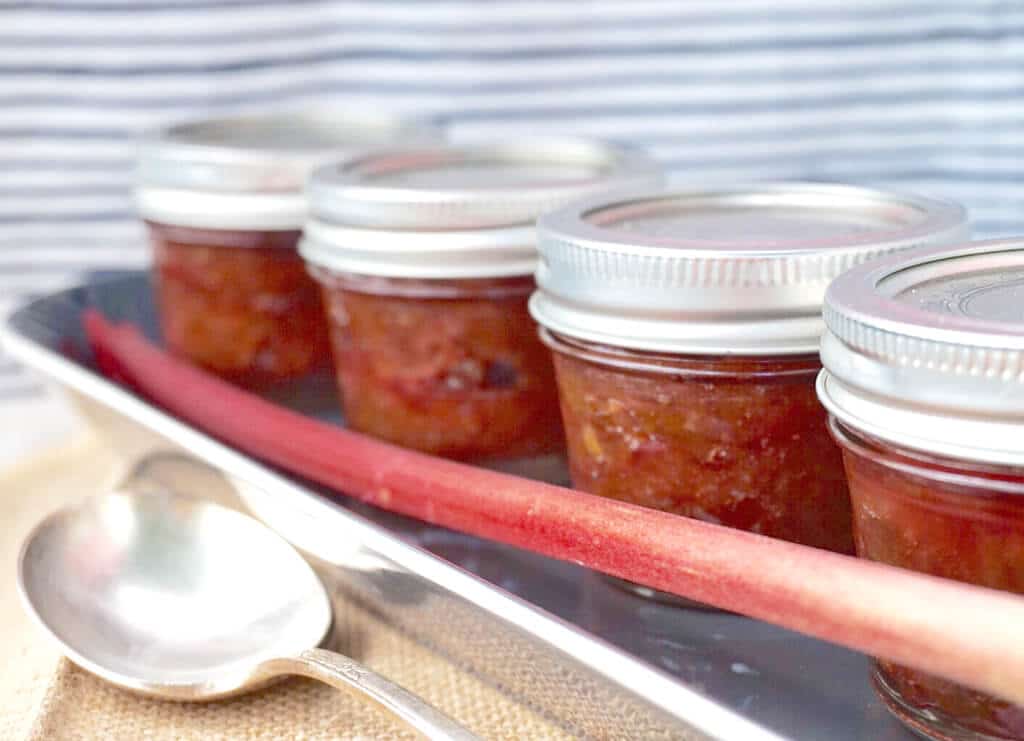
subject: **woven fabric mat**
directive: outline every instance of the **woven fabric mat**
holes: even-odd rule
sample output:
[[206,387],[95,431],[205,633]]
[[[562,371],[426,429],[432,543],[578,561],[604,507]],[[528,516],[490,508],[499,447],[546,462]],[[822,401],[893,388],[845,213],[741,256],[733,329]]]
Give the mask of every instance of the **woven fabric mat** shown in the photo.
[[[412,737],[380,711],[337,690],[309,680],[289,679],[268,688],[231,700],[206,704],[166,702],[139,697],[103,683],[61,657],[46,635],[27,618],[16,596],[15,565],[21,542],[36,521],[50,511],[74,499],[96,493],[111,485],[118,461],[97,439],[82,437],[69,446],[54,450],[0,473],[0,636],[0,738],[7,740],[176,739],[403,739]],[[369,615],[354,608],[345,616],[346,646],[358,659],[425,698],[487,739],[568,739],[564,731]]]

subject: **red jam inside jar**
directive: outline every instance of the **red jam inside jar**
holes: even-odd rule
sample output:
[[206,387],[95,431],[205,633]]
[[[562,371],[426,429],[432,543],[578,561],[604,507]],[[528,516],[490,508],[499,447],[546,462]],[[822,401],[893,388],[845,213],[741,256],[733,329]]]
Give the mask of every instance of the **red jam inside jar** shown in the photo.
[[563,451],[564,445],[550,353],[540,341],[525,302],[535,286],[532,276],[446,280],[372,277],[341,274],[324,269],[313,270],[322,283],[338,377],[349,426],[400,445],[452,458],[476,460],[534,457]]
[[[831,414],[830,429],[842,448],[851,496],[856,549],[861,557],[914,571],[1024,596],[1024,363],[1024,323],[1021,319],[1020,287],[1024,280],[1024,243],[1005,239],[898,253],[840,276],[829,288],[825,302],[826,331],[821,352],[824,369],[818,381],[818,395]],[[878,660],[874,674],[876,690],[894,714],[917,733],[936,740],[1024,739],[1024,707],[905,665]],[[949,633],[963,629],[951,619]],[[930,610],[924,603],[906,609]]]
[[260,387],[304,375],[316,367],[328,364],[330,349],[318,285],[308,274],[296,248],[300,233],[296,231],[233,231],[171,226],[147,222],[153,248],[155,285],[164,340],[172,351],[198,365],[244,386]]
[[[924,573],[1024,595],[1024,468],[989,466],[925,455],[859,435],[834,420],[831,428],[842,447],[851,492],[857,553],[862,557]],[[875,685],[891,709],[909,725],[937,738],[975,738],[1024,739],[1024,708],[942,678],[891,662],[877,661]]]
[[814,381],[820,366],[816,355],[786,358],[672,356],[612,349],[548,334],[554,353],[573,484],[584,491],[690,517],[840,552],[853,552],[849,503],[839,450],[827,432],[825,412],[815,396]]
[[521,139],[465,146],[397,147],[316,169],[307,188],[311,211],[299,250],[322,286],[347,423],[355,429],[404,446],[446,457],[472,461],[533,478],[565,481],[564,444],[552,361],[528,309],[537,263],[535,220],[539,214],[587,194],[610,188],[659,182],[662,174],[655,164],[638,152],[593,141],[558,137]]

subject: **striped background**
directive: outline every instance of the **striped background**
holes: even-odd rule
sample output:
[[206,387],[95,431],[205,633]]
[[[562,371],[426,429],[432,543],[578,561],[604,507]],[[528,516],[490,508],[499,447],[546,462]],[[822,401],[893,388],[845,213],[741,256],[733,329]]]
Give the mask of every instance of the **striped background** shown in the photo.
[[[128,198],[134,141],[140,130],[176,118],[328,101],[443,114],[457,137],[512,136],[521,131],[585,133],[642,144],[667,163],[680,182],[799,178],[860,182],[954,198],[970,207],[978,236],[1024,232],[1024,3],[951,0],[632,0],[452,1],[404,0],[133,0],[0,1],[0,307],[74,283],[90,272],[145,265],[148,258]],[[38,392],[36,382],[0,357],[0,400]]]

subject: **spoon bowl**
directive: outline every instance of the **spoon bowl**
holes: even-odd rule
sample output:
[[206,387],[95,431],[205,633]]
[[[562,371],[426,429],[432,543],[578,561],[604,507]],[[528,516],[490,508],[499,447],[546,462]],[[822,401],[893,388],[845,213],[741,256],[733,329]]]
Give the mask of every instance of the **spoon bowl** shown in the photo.
[[65,647],[69,658],[87,670],[125,688],[152,695],[185,699],[214,699],[245,689],[256,667],[264,660],[297,653],[320,644],[329,630],[333,614],[325,591],[312,569],[287,542],[250,517],[218,505],[171,495],[113,493],[88,499],[75,508],[58,511],[39,524],[22,551],[19,572],[23,597],[44,627]]
[[387,709],[419,733],[431,738],[468,739],[476,737],[419,698],[346,657],[317,648],[330,633],[333,609],[324,587],[311,567],[284,539],[249,516],[213,503],[170,493],[120,491],[94,497],[48,516],[32,531],[21,551],[18,568],[19,588],[27,609],[78,666],[114,684],[147,695],[180,700],[212,700],[245,691],[287,673],[309,676],[357,694]]

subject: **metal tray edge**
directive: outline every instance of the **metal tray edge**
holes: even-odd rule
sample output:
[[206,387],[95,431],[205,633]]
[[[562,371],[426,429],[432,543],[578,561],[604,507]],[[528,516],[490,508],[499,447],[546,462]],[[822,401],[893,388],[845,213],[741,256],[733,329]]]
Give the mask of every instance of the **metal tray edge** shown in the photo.
[[14,325],[20,315],[48,297],[37,299],[7,316],[0,325],[0,345],[14,358],[59,383],[127,417],[175,443],[232,476],[251,484],[242,495],[249,510],[297,547],[329,562],[345,556],[338,551],[339,526],[403,568],[458,596],[497,619],[513,625],[557,652],[563,653],[615,685],[711,737],[749,741],[782,741],[783,737],[764,728],[603,641],[517,597],[392,534],[355,514],[333,505],[319,495],[278,474],[258,462],[186,424],[21,333]]

